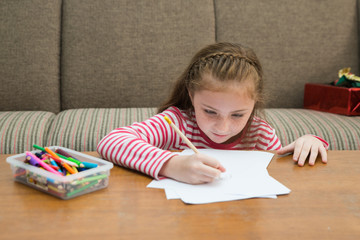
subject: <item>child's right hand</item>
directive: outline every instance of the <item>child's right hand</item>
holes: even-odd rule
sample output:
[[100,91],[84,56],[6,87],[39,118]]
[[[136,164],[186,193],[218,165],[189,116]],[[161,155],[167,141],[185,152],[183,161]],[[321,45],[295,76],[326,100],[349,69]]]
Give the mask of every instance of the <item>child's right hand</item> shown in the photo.
[[167,177],[183,182],[193,184],[199,184],[211,182],[220,176],[221,172],[225,172],[225,168],[214,158],[205,155],[200,153],[190,155],[178,155],[173,157],[166,162],[160,170],[159,175]]

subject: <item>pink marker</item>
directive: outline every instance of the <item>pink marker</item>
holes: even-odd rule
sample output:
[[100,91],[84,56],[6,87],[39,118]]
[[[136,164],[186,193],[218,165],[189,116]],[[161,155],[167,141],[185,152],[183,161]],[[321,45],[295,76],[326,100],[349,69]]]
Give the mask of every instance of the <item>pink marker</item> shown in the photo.
[[28,151],[26,151],[26,155],[31,157],[34,160],[42,167],[48,171],[53,173],[59,176],[64,176],[62,175],[58,172],[39,159],[39,158],[32,153]]

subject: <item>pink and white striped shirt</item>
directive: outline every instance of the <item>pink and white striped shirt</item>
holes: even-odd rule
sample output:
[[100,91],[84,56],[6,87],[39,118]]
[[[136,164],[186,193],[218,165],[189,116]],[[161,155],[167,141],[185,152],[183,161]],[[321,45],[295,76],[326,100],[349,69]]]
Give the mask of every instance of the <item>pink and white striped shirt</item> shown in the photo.
[[234,142],[229,144],[219,144],[211,141],[199,128],[193,113],[191,119],[184,111],[175,107],[171,107],[159,114],[158,114],[143,122],[134,124],[130,126],[117,128],[104,137],[99,143],[97,147],[98,153],[104,158],[118,165],[137,170],[158,179],[158,173],[165,162],[172,157],[179,154],[168,150],[183,150],[188,148],[187,144],[180,137],[169,125],[164,118],[166,114],[171,120],[194,145],[196,148],[207,148],[233,150],[277,150],[281,148],[281,144],[273,129],[269,124],[257,117],[254,117],[246,137],[240,138]]

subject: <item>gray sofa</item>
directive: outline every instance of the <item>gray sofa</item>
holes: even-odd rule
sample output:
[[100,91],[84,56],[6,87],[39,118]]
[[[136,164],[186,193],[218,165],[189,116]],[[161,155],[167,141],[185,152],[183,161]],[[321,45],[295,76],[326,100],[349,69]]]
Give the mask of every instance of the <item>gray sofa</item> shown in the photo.
[[330,142],[330,149],[351,150],[360,149],[360,117],[351,117],[303,109],[304,83],[329,83],[337,78],[338,69],[350,66],[354,74],[359,75],[359,0],[300,1],[234,0],[135,0],[1,0],[0,5],[0,57],[0,154],[19,153],[31,149],[33,144],[46,146],[57,145],[81,151],[94,151],[100,139],[112,129],[146,119],[156,112],[156,108],[166,97],[173,83],[196,51],[208,44],[224,41],[241,43],[254,49],[263,64],[268,102],[265,111],[267,120],[276,130],[284,146],[305,133],[317,134]]

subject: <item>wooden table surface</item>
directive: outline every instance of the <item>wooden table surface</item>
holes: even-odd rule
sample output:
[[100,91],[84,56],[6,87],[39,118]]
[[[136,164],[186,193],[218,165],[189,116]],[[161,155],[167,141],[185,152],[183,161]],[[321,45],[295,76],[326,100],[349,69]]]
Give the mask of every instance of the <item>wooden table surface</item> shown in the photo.
[[[167,200],[163,190],[145,188],[152,179],[141,174],[116,166],[111,170],[109,186],[104,189],[69,200],[62,200],[13,181],[10,165],[4,160],[10,155],[1,155],[0,162],[0,239],[112,239],[281,239],[360,239],[360,151],[328,151],[328,164],[318,163],[314,166],[299,167],[292,162],[291,156],[281,157],[275,156],[268,168],[269,174],[293,191],[288,195],[280,196],[276,199],[251,199],[200,205],[188,205],[179,200]],[[97,157],[96,152],[87,153]]]

